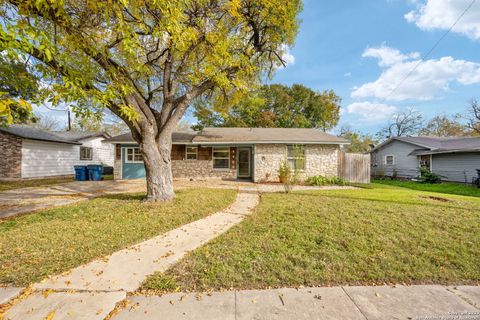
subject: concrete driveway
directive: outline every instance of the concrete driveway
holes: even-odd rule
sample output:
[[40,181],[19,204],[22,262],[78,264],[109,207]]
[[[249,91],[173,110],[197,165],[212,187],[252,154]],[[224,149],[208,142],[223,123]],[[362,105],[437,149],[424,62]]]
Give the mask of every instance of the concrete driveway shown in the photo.
[[108,194],[131,192],[140,192],[145,191],[145,180],[134,180],[114,181],[110,180],[108,181],[99,181],[73,182],[62,184],[43,187],[36,187],[17,189],[0,192],[0,218],[4,218],[20,214],[47,208],[65,205]]

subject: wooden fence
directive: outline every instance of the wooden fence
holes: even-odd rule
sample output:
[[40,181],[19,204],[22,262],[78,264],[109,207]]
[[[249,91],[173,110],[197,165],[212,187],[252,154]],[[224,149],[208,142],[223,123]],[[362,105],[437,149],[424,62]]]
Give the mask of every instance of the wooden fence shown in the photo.
[[339,152],[338,176],[344,179],[349,182],[356,183],[370,183],[370,154],[360,154]]

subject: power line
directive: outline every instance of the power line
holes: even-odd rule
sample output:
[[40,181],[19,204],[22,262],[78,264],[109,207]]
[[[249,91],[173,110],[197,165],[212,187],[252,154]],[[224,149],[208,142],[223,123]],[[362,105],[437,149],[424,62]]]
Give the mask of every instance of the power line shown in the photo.
[[476,1],[477,0],[472,0],[472,1],[461,14],[452,25],[439,39],[423,57],[417,63],[410,71],[392,90],[385,99],[386,100],[406,81],[419,66],[436,48],[439,44],[451,31],[455,26],[471,8]]

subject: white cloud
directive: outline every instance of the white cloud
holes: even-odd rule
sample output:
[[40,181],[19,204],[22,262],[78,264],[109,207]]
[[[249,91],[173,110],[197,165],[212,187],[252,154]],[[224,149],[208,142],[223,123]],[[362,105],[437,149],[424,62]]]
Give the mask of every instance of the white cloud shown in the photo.
[[294,64],[295,62],[295,56],[291,53],[290,48],[286,45],[282,45],[281,51],[282,49],[282,54],[281,56],[284,61],[286,65],[285,67],[287,67]]
[[[476,84],[480,83],[480,64],[473,62],[462,60],[456,60],[449,56],[438,59],[423,60],[411,59],[415,56],[411,54],[405,55],[395,49],[382,47],[378,48],[375,55],[371,52],[363,56],[376,57],[383,68],[382,73],[376,81],[363,84],[359,87],[355,87],[351,97],[358,98],[373,97],[390,100],[396,100],[398,101],[411,99],[418,100],[431,100],[436,98],[442,93],[449,91],[449,85],[454,82],[464,85]],[[389,55],[387,60],[385,52],[394,53]]]
[[[458,18],[470,4],[472,0],[423,0],[418,3],[416,9],[404,15],[407,22],[414,23],[423,30],[448,30],[455,22]],[[472,39],[476,40],[480,40],[480,2],[476,1],[473,5],[455,26],[452,30],[452,32],[463,34]]]
[[351,77],[352,76],[351,72],[346,72],[345,74],[344,72],[344,77]]
[[380,66],[389,66],[411,59],[416,59],[420,57],[420,54],[417,52],[407,54],[403,54],[397,49],[389,47],[383,44],[379,47],[370,47],[366,49],[362,55],[362,57],[368,57],[377,58]]
[[367,122],[377,122],[384,121],[391,118],[392,116],[397,110],[395,106],[384,104],[365,101],[366,102],[355,102],[351,104],[346,107],[346,113],[360,116],[360,120]]

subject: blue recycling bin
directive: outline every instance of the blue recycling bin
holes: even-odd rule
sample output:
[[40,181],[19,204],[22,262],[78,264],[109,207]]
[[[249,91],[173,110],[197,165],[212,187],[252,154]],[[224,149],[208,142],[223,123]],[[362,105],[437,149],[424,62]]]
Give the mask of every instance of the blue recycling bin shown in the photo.
[[88,172],[89,180],[96,181],[100,181],[102,177],[102,172],[103,170],[101,165],[88,165],[87,168],[88,168]]
[[87,173],[87,167],[85,166],[74,166],[75,174],[75,180],[78,181],[84,181],[88,180]]

